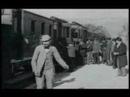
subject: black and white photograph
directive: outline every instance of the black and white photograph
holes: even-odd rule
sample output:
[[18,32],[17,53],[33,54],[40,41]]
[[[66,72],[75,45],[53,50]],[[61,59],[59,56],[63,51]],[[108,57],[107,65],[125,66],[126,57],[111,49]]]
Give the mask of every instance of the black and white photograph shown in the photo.
[[2,56],[1,69],[1,82],[2,89],[37,89],[35,90],[44,89],[129,89],[129,9],[65,9],[43,9],[45,8],[37,9],[38,8],[28,9],[24,8],[12,9],[3,8],[1,11],[1,52]]

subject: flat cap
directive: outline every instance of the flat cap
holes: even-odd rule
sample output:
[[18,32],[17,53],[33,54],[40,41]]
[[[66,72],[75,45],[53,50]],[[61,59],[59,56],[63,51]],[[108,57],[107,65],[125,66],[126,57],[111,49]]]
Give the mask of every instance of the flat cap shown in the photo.
[[41,39],[42,42],[46,42],[52,39],[51,38],[49,35],[48,35],[43,35],[42,34]]

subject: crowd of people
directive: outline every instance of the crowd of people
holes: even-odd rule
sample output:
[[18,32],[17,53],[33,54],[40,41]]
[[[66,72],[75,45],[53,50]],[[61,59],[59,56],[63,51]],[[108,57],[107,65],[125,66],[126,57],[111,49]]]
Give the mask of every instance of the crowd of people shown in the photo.
[[68,54],[70,61],[71,67],[70,65],[70,70],[73,71],[74,67],[77,65],[83,65],[88,64],[86,65],[95,64],[105,64],[111,66],[113,66],[113,70],[114,69],[118,68],[118,75],[121,76],[126,76],[127,74],[127,69],[126,71],[125,67],[127,64],[127,47],[126,45],[120,37],[116,37],[118,38],[109,38],[100,40],[96,38],[94,40],[90,39],[88,39],[85,41],[79,40],[81,41],[75,42],[71,42],[73,43],[68,44],[67,49],[68,47]]

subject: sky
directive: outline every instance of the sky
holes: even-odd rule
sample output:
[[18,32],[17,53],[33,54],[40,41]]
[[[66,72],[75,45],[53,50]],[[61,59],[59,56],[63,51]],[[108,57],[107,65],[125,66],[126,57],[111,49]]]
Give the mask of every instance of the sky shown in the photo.
[[129,15],[128,11],[130,10],[126,9],[23,9],[29,11],[30,11],[37,14],[42,15],[46,17],[55,16],[59,18],[67,20],[69,22],[75,21],[80,23],[83,24],[87,24],[102,25],[106,28],[111,35],[115,37],[116,35],[117,37],[118,31],[119,33],[122,29],[122,25],[126,24],[127,23],[128,25],[128,16],[129,18],[128,13]]

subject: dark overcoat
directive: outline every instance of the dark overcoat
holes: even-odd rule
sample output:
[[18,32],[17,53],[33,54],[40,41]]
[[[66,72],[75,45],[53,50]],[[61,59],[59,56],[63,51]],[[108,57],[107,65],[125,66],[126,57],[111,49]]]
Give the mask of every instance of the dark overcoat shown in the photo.
[[115,46],[114,52],[118,52],[119,53],[116,57],[117,61],[116,59],[117,62],[117,66],[120,68],[123,67],[127,65],[127,48],[125,44],[123,43],[122,42],[118,48],[116,47]]

